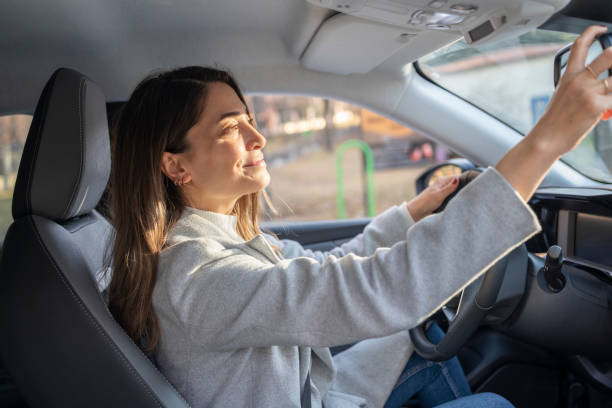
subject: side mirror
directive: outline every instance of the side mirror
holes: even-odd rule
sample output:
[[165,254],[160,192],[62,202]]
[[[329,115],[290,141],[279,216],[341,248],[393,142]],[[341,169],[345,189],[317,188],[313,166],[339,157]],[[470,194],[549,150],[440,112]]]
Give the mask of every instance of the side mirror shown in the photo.
[[477,168],[476,166],[468,160],[463,158],[455,158],[429,168],[420,175],[415,182],[415,187],[417,194],[419,194],[435,181],[437,178],[449,175],[459,175],[463,172]]
[[[556,87],[566,67],[571,47],[571,43],[557,52],[554,59],[554,86]],[[598,37],[596,41],[592,44],[588,52],[586,63],[587,65],[606,49],[612,45],[612,33],[607,33]],[[608,76],[612,76],[612,69],[609,69],[607,73],[603,72],[600,76],[600,80]]]

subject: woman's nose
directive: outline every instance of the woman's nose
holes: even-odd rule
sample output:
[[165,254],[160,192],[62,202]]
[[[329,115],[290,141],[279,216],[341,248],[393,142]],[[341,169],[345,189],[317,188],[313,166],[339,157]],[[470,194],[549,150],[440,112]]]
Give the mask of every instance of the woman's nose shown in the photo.
[[247,150],[261,149],[265,146],[266,142],[265,138],[255,127],[251,125],[247,125],[248,129],[246,131],[247,135],[245,137],[245,145]]

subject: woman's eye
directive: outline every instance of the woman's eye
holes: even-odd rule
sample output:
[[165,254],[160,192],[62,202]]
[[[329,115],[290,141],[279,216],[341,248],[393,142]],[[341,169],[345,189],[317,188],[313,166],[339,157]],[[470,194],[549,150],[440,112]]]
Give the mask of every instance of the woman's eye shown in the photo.
[[224,136],[226,134],[232,134],[239,131],[239,125],[238,123],[234,123],[228,126],[229,127],[224,128],[223,132]]

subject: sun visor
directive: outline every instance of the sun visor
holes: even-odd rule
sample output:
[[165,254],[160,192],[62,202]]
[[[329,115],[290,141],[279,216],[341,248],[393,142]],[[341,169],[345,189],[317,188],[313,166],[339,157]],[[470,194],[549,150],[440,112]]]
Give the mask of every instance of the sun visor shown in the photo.
[[[342,74],[361,73],[368,72],[399,50],[407,46],[418,35],[399,27],[370,21],[344,14],[339,14],[332,17],[325,22],[311,41],[301,60],[304,67],[311,69]],[[450,36],[447,40],[451,41],[455,38]]]
[[301,62],[305,68],[341,74],[367,73],[401,50],[406,59],[404,63],[409,63],[445,45],[462,38],[469,44],[476,44],[507,36],[516,36],[539,26],[567,4],[570,0],[483,0],[464,2],[453,0],[344,0],[340,1],[324,0],[305,0],[313,4],[340,12],[323,22],[302,55]]

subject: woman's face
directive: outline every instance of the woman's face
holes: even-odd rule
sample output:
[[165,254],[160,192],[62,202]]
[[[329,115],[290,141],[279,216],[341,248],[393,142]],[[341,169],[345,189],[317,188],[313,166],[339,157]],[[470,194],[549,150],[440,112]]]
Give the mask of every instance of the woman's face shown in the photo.
[[187,133],[188,149],[180,154],[174,154],[178,165],[177,169],[184,171],[184,181],[183,190],[187,199],[187,205],[211,211],[226,213],[230,212],[236,200],[244,195],[260,191],[268,185],[270,178],[262,152],[266,139],[254,128],[254,121],[246,112],[246,107],[231,87],[224,83],[216,82],[209,84],[203,111],[199,120]]

